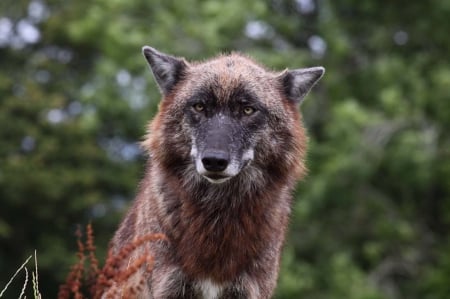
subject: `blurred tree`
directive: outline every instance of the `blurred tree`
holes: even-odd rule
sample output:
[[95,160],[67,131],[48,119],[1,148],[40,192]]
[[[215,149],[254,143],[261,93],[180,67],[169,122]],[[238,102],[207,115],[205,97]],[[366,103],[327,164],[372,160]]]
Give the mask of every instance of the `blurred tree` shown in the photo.
[[[328,68],[325,78],[301,108],[311,135],[308,179],[299,186],[276,298],[449,298],[448,278],[450,271],[449,231],[450,227],[450,66],[446,58],[450,52],[450,42],[448,38],[450,5],[445,1],[426,2],[347,0],[338,2],[307,0],[239,1],[199,1],[114,0],[71,1],[37,0],[15,2],[4,0],[0,4],[0,199],[0,288],[25,258],[37,248],[42,294],[54,298],[59,283],[64,279],[75,253],[74,226],[92,221],[97,234],[99,250],[103,252],[127,204],[132,199],[142,170],[143,158],[137,143],[144,134],[146,122],[155,112],[159,96],[140,52],[141,45],[149,44],[164,51],[194,59],[207,57],[223,51],[239,50],[250,54],[273,68],[297,67],[320,64]],[[13,288],[5,295],[15,299],[16,293]]]

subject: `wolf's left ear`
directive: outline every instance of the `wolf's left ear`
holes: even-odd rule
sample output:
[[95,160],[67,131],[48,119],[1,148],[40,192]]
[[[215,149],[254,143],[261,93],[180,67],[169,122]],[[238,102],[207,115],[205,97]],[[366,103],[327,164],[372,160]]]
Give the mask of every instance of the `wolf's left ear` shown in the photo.
[[282,73],[279,77],[281,81],[282,85],[287,96],[290,100],[296,103],[300,103],[311,89],[319,80],[323,75],[326,70],[322,67],[313,67],[311,68],[307,68],[291,70],[288,70]]
[[184,59],[174,57],[160,52],[153,48],[145,45],[142,49],[143,54],[150,66],[153,74],[161,92],[166,96],[179,81],[188,65]]

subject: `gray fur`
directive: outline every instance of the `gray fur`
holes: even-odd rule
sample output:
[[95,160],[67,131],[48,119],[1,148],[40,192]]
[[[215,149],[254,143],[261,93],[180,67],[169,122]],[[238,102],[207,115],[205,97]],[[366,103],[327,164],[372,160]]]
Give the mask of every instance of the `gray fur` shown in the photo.
[[289,98],[296,103],[300,103],[308,93],[311,89],[320,79],[323,75],[326,70],[322,67],[312,67],[310,68],[305,68],[286,71],[282,74],[282,79],[284,87]]
[[150,66],[155,79],[162,94],[167,95],[179,79],[187,65],[186,61],[160,52],[153,48],[145,45],[142,49],[143,54]]

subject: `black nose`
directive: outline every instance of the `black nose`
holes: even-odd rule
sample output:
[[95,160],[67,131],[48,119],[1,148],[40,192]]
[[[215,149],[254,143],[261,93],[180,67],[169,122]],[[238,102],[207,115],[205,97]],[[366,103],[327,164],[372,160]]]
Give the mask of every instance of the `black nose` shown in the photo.
[[207,171],[218,172],[222,171],[226,169],[229,163],[229,156],[227,152],[221,151],[212,150],[208,151],[205,151],[202,159],[201,160],[203,164],[204,167]]

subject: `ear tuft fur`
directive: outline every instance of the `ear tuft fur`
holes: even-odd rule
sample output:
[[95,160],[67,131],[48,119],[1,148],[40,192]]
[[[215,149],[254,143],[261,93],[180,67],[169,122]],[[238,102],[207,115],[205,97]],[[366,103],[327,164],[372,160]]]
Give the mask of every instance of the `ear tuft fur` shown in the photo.
[[160,90],[163,95],[167,95],[172,89],[180,80],[187,66],[187,62],[183,59],[174,57],[160,52],[153,48],[145,45],[142,49],[143,54],[149,64],[155,79],[158,85]]
[[296,103],[300,103],[308,93],[314,85],[318,82],[325,72],[325,69],[322,67],[310,67],[312,68],[307,68],[291,70],[286,71],[281,74],[280,78],[282,82],[282,85],[286,94],[290,100]]

